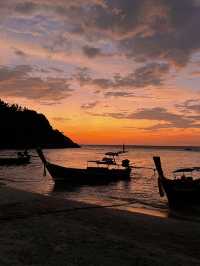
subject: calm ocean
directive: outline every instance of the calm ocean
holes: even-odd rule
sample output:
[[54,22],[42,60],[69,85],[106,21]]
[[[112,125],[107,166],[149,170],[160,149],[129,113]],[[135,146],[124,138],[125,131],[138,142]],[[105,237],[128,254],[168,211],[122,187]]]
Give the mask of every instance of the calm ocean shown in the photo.
[[[10,186],[29,191],[40,193],[46,195],[51,195],[84,202],[96,204],[103,206],[111,205],[115,208],[132,211],[136,211],[144,213],[151,213],[165,216],[168,210],[166,197],[160,198],[158,191],[157,178],[152,170],[146,169],[132,169],[131,181],[122,181],[103,186],[93,186],[71,187],[56,191],[54,188],[54,183],[48,173],[46,177],[43,176],[43,166],[40,160],[37,156],[34,150],[30,151],[32,157],[32,163],[26,166],[8,167],[0,167],[0,181]],[[123,159],[128,158],[132,164],[138,167],[154,167],[152,157],[156,155],[161,157],[163,168],[166,176],[173,177],[171,172],[175,169],[181,167],[196,166],[200,166],[200,149],[192,150],[188,150],[183,147],[143,147],[127,146],[128,153],[121,155],[119,159]],[[45,155],[51,162],[65,166],[83,168],[87,166],[87,160],[97,160],[102,158],[107,151],[116,151],[120,150],[121,146],[92,146],[84,146],[79,149],[62,149],[44,150]],[[15,151],[8,150],[0,151],[0,156],[9,156],[15,154]]]

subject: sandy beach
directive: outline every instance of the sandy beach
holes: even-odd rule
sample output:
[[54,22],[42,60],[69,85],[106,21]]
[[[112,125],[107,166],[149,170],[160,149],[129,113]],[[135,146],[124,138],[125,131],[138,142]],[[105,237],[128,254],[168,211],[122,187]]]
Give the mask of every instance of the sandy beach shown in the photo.
[[22,191],[2,186],[0,197],[0,221],[1,225],[0,236],[0,265],[101,265],[200,265],[200,254],[199,250],[200,242],[200,229],[198,223],[167,218],[162,218],[106,208],[59,199]]

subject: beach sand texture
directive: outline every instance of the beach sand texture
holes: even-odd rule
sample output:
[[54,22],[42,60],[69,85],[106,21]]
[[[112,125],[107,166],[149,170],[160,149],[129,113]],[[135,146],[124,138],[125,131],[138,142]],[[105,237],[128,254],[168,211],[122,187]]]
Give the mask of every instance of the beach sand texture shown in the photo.
[[0,187],[0,221],[1,225],[0,234],[0,265],[27,265],[56,265],[60,266],[65,265],[188,265],[200,265],[200,230],[199,223],[168,218],[162,218],[106,208],[65,200],[17,190],[3,186]]

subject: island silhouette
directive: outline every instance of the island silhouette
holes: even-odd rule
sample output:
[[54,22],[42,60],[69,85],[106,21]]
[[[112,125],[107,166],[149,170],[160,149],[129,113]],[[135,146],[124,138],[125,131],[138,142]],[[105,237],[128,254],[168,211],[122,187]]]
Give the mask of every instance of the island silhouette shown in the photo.
[[16,149],[35,148],[39,146],[43,148],[76,148],[81,147],[76,143],[73,142],[73,141],[58,130],[53,128],[50,124],[47,118],[41,113],[37,113],[36,111],[21,107],[17,104],[9,104],[0,99],[0,149]]

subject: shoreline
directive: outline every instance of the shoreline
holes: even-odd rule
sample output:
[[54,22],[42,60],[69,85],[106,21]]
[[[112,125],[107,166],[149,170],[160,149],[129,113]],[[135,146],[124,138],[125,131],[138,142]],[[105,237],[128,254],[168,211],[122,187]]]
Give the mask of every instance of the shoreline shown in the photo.
[[[19,212],[19,217],[23,218],[23,216],[20,216],[23,208],[27,208],[26,212],[29,211],[24,217],[24,218],[31,217],[38,215],[47,215],[52,213],[70,211],[75,211],[91,209],[106,209],[114,211],[126,212],[130,214],[139,214],[152,217],[164,218],[169,219],[168,212],[164,211],[146,209],[142,207],[139,208],[130,206],[128,206],[132,204],[112,204],[100,205],[96,203],[93,204],[79,200],[68,199],[56,196],[46,195],[34,192],[23,190],[2,184],[0,188],[1,193],[0,196],[0,209],[1,207],[0,216],[0,222],[3,218],[3,220],[15,218],[17,216],[17,212]],[[9,213],[9,217],[4,216],[5,214],[1,211],[7,207],[13,209]],[[46,204],[40,207],[41,202]],[[12,212],[13,211],[15,216],[12,218]],[[41,207],[45,207],[45,209],[41,209]],[[33,207],[35,203],[35,208]]]
[[98,208],[98,206],[27,192],[3,186],[0,189],[0,221],[1,225],[0,236],[1,240],[0,245],[0,265],[60,265],[161,265],[200,265],[200,259],[199,248],[200,240],[200,231],[198,223],[189,221],[182,221],[170,218],[163,218],[125,211],[107,208]]

